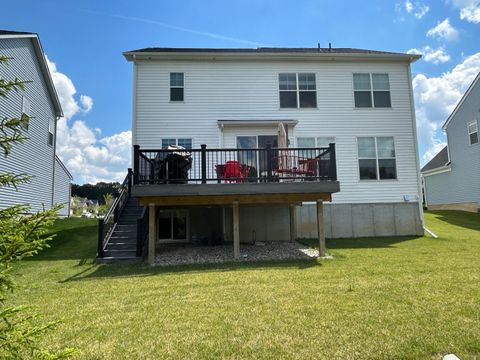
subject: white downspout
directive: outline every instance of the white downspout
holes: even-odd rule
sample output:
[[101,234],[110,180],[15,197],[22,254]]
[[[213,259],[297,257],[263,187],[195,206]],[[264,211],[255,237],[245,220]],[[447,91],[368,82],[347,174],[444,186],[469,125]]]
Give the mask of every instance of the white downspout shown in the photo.
[[422,187],[420,175],[419,148],[418,150],[418,138],[417,134],[416,121],[415,106],[413,92],[412,80],[411,69],[411,65],[409,62],[408,67],[408,75],[410,106],[411,110],[412,124],[412,128],[414,136],[414,146],[416,162],[417,179],[418,189],[418,202],[420,218],[422,229],[425,226],[424,221],[424,216],[422,204]]

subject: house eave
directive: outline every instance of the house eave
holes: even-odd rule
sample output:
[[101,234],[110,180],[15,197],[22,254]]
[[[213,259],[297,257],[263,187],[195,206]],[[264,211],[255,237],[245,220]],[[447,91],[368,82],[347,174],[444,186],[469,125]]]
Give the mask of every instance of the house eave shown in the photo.
[[383,54],[341,53],[328,53],[323,52],[315,53],[299,53],[295,52],[289,53],[253,53],[223,52],[219,53],[209,52],[136,52],[128,51],[123,53],[124,57],[129,61],[167,60],[191,60],[214,61],[244,60],[287,61],[295,60],[298,61],[371,61],[394,62],[401,62],[412,63],[420,59],[421,55],[411,54]]
[[445,165],[447,166],[444,166],[429,170],[421,172],[424,177],[428,177],[429,176],[443,173],[452,171],[451,170],[451,166],[449,165]]
[[62,117],[64,116],[58,96],[48,66],[38,34],[33,33],[31,34],[8,34],[0,35],[0,39],[28,38],[31,38],[41,71],[43,76],[51,99],[55,110],[55,115],[58,117]]
[[447,119],[442,128],[443,131],[447,131],[446,130],[449,124],[457,112],[460,107],[461,107],[465,100],[473,89],[477,83],[480,79],[480,72],[479,72],[474,80],[460,100],[457,104],[452,112]]

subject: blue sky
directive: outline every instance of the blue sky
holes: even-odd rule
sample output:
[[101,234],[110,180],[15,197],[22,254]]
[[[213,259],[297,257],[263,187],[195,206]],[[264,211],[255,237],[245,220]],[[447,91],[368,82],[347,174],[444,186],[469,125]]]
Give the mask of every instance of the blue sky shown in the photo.
[[129,151],[120,150],[127,143],[131,124],[131,65],[122,56],[123,51],[152,46],[193,47],[247,47],[270,46],[313,47],[319,42],[322,46],[351,47],[403,52],[410,51],[429,55],[413,65],[421,157],[421,161],[425,162],[444,145],[445,138],[439,128],[480,68],[480,0],[392,1],[288,1],[284,0],[176,1],[17,1],[3,2],[0,17],[0,28],[35,32],[39,33],[45,52],[52,63],[52,71],[65,107],[71,110],[59,129],[59,153],[73,173],[76,182],[91,182],[101,179],[119,179],[128,165]]

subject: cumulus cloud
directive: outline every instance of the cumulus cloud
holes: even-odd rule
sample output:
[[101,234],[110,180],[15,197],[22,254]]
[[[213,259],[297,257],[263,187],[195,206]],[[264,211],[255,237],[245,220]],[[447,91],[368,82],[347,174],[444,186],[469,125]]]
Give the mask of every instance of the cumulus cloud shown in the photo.
[[82,95],[77,98],[75,86],[70,78],[58,70],[56,64],[47,58],[48,64],[65,116],[57,121],[57,153],[74,177],[74,181],[80,183],[95,183],[99,181],[122,181],[130,163],[131,141],[131,131],[126,131],[110,136],[100,137],[102,129],[96,128],[92,129],[82,120],[72,118],[79,114],[84,114],[92,110],[93,100],[89,95]]
[[444,21],[440,22],[438,22],[436,26],[428,31],[426,34],[429,37],[435,38],[440,40],[444,40],[451,41],[458,39],[459,34],[458,30],[453,27],[450,23],[449,17],[448,19],[447,17]]
[[461,19],[476,24],[480,23],[480,0],[453,0],[453,5],[460,10],[459,14]]
[[441,127],[455,107],[469,86],[480,71],[480,52],[466,58],[463,62],[455,66],[452,70],[437,77],[429,77],[423,74],[417,74],[413,80],[413,86],[415,98],[417,123],[419,140],[425,149],[422,159],[424,163],[430,160],[445,144],[445,138],[443,133]]
[[417,2],[413,3],[413,2],[409,0],[405,0],[404,7],[407,13],[412,14],[418,19],[420,19],[424,17],[428,12],[430,10],[429,6],[423,4],[419,2]]
[[423,55],[423,61],[430,62],[434,64],[444,63],[449,61],[450,57],[445,51],[443,47],[438,47],[440,48],[435,49],[429,46],[425,46],[419,49],[415,48],[411,49],[406,52],[409,54],[419,54]]
[[88,96],[80,95],[81,107],[75,97],[76,89],[70,78],[57,70],[56,63],[52,62],[47,56],[45,56],[59,99],[61,103],[65,118],[70,118],[80,111],[86,112],[90,111],[94,101]]
[[89,112],[92,109],[93,105],[93,100],[90,96],[86,95],[81,95],[80,98],[80,102],[83,108],[82,111],[85,113]]

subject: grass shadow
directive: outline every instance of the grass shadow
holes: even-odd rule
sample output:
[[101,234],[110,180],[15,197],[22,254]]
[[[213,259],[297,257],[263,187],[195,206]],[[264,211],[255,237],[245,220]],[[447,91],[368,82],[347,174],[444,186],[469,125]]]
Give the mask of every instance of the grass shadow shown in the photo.
[[54,235],[53,239],[49,242],[49,247],[43,250],[36,255],[24,261],[39,261],[78,260],[80,266],[94,261],[97,249],[97,222],[90,219],[72,219],[65,220],[57,220],[51,233],[46,234],[46,236]]
[[[114,264],[104,264],[90,267],[62,281],[63,282],[78,281],[99,278],[141,277],[184,273],[227,272],[264,269],[287,270],[294,268],[300,270],[321,266],[321,262],[316,259],[305,259],[303,260],[264,260],[245,262],[235,262],[235,261],[220,263],[199,264],[166,266],[151,266],[144,263]],[[95,271],[88,272],[93,269]]]
[[464,211],[452,210],[439,210],[431,211],[431,210],[427,212],[437,217],[436,218],[449,224],[473,230],[480,231],[480,213],[473,213]]
[[[372,237],[354,238],[332,239],[327,239],[326,241],[327,253],[329,248],[331,250],[338,249],[352,249],[375,248],[390,248],[402,242],[423,238],[420,236],[398,236],[394,237]],[[298,241],[314,248],[318,248],[318,239],[303,239]]]

